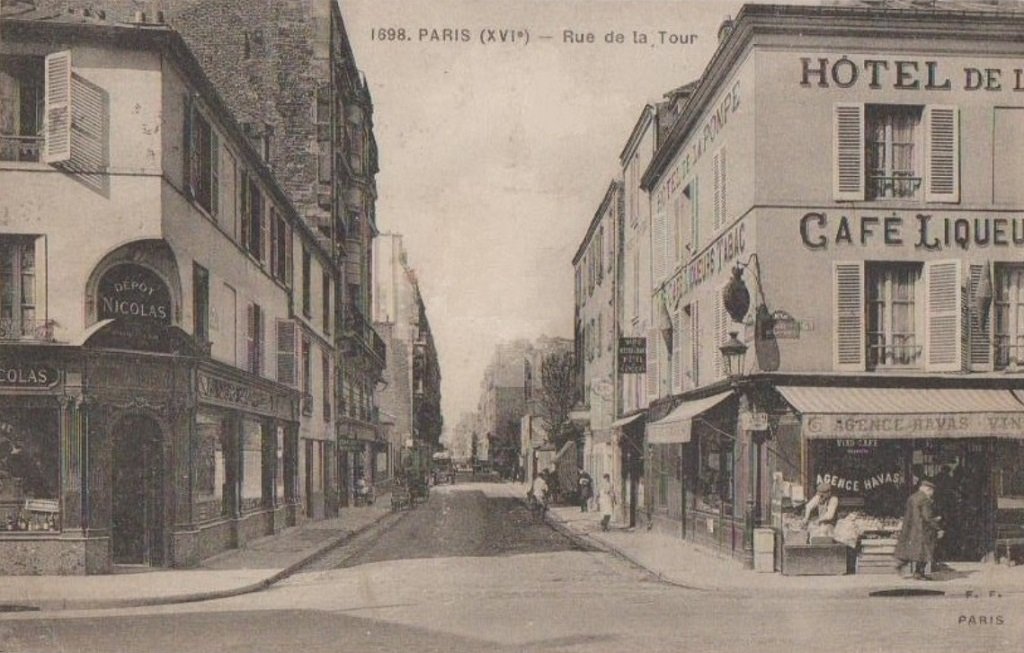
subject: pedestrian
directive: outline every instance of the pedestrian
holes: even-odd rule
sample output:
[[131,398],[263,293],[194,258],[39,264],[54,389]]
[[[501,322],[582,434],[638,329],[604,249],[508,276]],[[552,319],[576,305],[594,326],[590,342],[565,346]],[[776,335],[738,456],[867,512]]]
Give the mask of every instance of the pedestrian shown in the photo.
[[602,531],[608,531],[610,522],[617,502],[615,490],[610,478],[610,474],[603,474],[603,480],[597,495],[598,508],[602,515],[601,525]]
[[922,480],[917,491],[912,494],[907,500],[902,526],[895,549],[894,555],[900,563],[897,570],[901,570],[909,564],[912,568],[913,578],[920,580],[930,580],[929,576],[925,575],[926,564],[933,562],[937,540],[944,535],[940,527],[940,519],[935,516],[933,508],[934,483],[928,480]]
[[823,481],[817,485],[816,495],[806,504],[803,522],[804,526],[813,523],[813,535],[832,537],[834,533],[834,528],[837,521],[837,514],[839,503],[838,497],[833,494],[831,484]]
[[578,495],[581,512],[588,512],[589,502],[593,495],[593,478],[582,468],[580,467],[578,481]]

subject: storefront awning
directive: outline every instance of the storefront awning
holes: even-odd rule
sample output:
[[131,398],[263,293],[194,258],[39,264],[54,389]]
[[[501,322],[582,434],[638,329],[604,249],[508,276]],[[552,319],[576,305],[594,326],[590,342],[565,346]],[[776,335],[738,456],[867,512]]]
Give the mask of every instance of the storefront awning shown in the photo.
[[621,418],[613,422],[610,426],[618,428],[626,426],[643,417],[643,413],[638,413],[631,416]]
[[1024,439],[1024,405],[1008,390],[984,389],[967,389],[796,387],[781,386],[776,388],[801,415],[804,437],[812,439],[882,439],[975,438],[998,437]]
[[693,418],[715,407],[733,394],[731,390],[700,399],[684,402],[675,408],[666,416],[660,420],[647,424],[647,443],[652,444],[666,444],[685,443],[691,440]]

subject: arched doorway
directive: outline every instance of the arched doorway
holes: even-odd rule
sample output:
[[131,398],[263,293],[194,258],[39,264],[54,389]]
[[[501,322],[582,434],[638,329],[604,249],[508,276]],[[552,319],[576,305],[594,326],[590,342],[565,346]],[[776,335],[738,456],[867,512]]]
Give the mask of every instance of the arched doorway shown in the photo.
[[131,415],[121,419],[114,428],[112,436],[112,551],[114,564],[146,564],[159,566],[164,564],[163,481],[162,430],[152,418],[141,415]]

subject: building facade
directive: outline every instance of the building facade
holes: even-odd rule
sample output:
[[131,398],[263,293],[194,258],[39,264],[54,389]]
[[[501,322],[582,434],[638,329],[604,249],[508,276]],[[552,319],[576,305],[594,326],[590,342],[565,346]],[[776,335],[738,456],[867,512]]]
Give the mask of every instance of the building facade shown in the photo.
[[[329,250],[295,208],[179,35],[163,23],[118,22],[96,13],[29,11],[6,15],[0,24],[0,210],[8,217],[0,233],[0,351],[4,371],[0,392],[0,569],[5,573],[79,574],[104,572],[121,563],[187,567],[210,555],[323,513],[329,472],[300,440],[325,442],[330,434],[330,361],[335,357],[330,302],[340,273]],[[309,312],[295,310],[306,302],[318,308]],[[312,364],[313,357],[329,361],[321,368]]]
[[[924,5],[893,2],[814,7],[747,6],[723,27],[720,45],[641,181],[652,199],[652,311],[671,326],[666,348],[649,346],[659,381],[647,417],[647,497],[659,528],[749,562],[755,525],[782,529],[820,481],[831,483],[840,497],[841,515],[855,525],[858,515],[898,520],[904,500],[921,478],[937,478],[950,531],[943,548],[947,560],[977,560],[992,554],[1020,520],[1022,411],[1017,306],[1024,227],[1018,177],[1024,169],[1015,144],[1024,132],[1024,102],[1018,94],[1021,14],[965,3]],[[731,365],[719,348],[728,342],[748,351],[741,369]]]

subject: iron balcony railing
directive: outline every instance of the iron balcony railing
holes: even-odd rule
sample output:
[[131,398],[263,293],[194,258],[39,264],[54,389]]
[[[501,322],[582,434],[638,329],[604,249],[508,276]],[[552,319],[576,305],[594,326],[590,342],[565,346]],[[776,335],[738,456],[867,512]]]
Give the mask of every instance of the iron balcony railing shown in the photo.
[[39,136],[4,135],[0,134],[0,160],[4,161],[27,162],[39,162],[41,149],[44,141],[43,137]]
[[30,340],[50,342],[54,341],[54,330],[55,322],[51,320],[24,320],[12,318],[0,318],[0,340]]
[[372,325],[362,314],[356,306],[350,304],[347,308],[345,319],[345,336],[355,340],[370,354],[377,358],[379,364],[382,368],[386,363],[386,345]]

